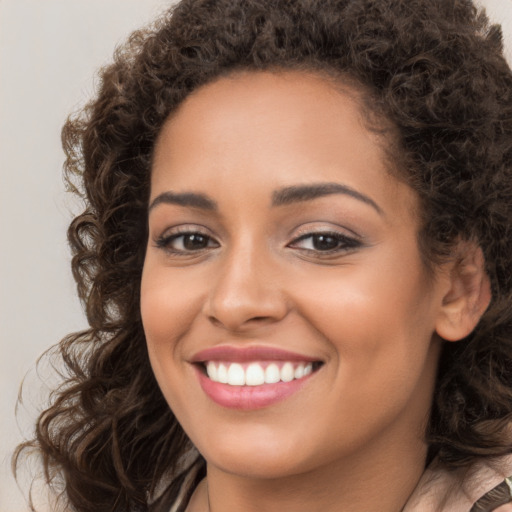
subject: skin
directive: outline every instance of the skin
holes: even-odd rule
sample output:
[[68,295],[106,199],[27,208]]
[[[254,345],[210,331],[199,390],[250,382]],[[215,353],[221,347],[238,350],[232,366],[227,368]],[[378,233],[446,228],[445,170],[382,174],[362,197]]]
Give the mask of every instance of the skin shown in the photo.
[[[188,511],[350,511],[373,510],[396,512],[403,507],[424,470],[426,447],[422,439],[431,402],[441,341],[435,331],[450,331],[454,338],[465,335],[448,317],[447,308],[462,296],[453,285],[453,272],[439,270],[434,278],[427,273],[418,250],[418,200],[413,190],[390,174],[382,140],[366,128],[354,92],[348,94],[320,77],[296,72],[247,72],[220,79],[195,91],[166,122],[156,146],[152,171],[150,204],[167,192],[203,194],[216,203],[217,210],[156,200],[148,215],[149,237],[141,287],[141,310],[152,368],[169,405],[207,463],[208,475],[191,500]],[[277,347],[321,360],[323,365],[300,391],[275,405],[257,410],[243,411],[220,407],[202,392],[191,358],[200,350],[219,345]],[[365,195],[365,200],[340,192],[273,207],[273,194],[282,188],[310,184],[336,183]],[[317,249],[313,235],[327,232],[343,236],[337,248],[328,252]],[[182,232],[198,232],[207,238],[205,248],[186,250]]]

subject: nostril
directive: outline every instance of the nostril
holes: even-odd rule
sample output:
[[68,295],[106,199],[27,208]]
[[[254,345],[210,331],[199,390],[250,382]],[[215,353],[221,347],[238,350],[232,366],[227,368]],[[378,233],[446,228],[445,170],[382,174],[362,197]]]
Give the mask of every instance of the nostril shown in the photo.
[[244,326],[248,326],[256,324],[262,324],[269,321],[273,319],[269,316],[257,316],[251,317],[242,321],[238,320],[236,326],[232,325],[230,326],[226,318],[224,322],[215,316],[213,315],[209,315],[208,318],[213,325],[217,327],[226,327],[235,330]]
[[242,264],[238,261],[231,261],[228,267],[220,273],[217,279],[213,280],[205,298],[202,311],[214,324],[221,324],[229,328],[237,327],[247,323],[256,323],[261,324],[268,321],[275,321],[283,318],[288,313],[288,302],[278,281],[269,281],[259,277],[257,272],[246,263]]
[[214,316],[210,315],[208,318],[211,323],[216,326],[220,326],[223,324]]

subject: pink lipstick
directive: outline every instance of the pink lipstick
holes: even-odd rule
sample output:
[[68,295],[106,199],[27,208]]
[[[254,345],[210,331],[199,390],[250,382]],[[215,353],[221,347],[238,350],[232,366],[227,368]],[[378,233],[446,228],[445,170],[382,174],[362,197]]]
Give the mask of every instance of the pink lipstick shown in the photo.
[[316,370],[322,366],[322,361],[311,357],[271,347],[246,347],[218,346],[201,351],[192,358],[201,387],[207,396],[222,407],[247,410],[264,408],[285,399],[300,390]]

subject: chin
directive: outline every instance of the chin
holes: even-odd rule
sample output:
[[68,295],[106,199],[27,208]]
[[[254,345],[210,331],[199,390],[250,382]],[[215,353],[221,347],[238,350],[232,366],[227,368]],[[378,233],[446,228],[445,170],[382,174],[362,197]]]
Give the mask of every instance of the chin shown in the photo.
[[[241,457],[237,454],[224,454],[216,456],[211,459],[206,458],[208,466],[212,466],[226,473],[236,475],[243,478],[248,478],[258,480],[266,479],[273,480],[289,477],[297,474],[303,472],[301,463],[289,457],[280,457],[279,454],[261,453],[249,459],[246,457]],[[304,468],[304,473],[307,469],[308,468]]]
[[308,470],[308,459],[303,441],[296,442],[289,438],[285,439],[274,434],[271,438],[255,434],[248,437],[229,436],[224,440],[208,441],[205,445],[205,449],[198,448],[208,464],[230,474],[235,474],[243,477],[259,479],[273,479],[287,477]]

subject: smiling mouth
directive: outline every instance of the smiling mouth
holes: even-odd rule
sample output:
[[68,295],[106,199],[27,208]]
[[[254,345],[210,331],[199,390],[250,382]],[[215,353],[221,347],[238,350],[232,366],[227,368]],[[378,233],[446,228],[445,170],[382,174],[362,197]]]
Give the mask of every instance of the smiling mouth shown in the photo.
[[217,345],[200,351],[191,357],[190,362],[194,368],[201,388],[207,397],[217,404],[225,408],[245,411],[256,410],[272,406],[298,393],[312,381],[316,381],[315,377],[319,369],[325,365],[325,361],[306,355],[271,346],[247,346]]
[[304,378],[316,371],[324,364],[320,361],[274,361],[238,362],[218,361],[204,361],[200,365],[204,374],[212,381],[216,383],[225,384],[229,386],[260,386],[266,384],[286,383]]

